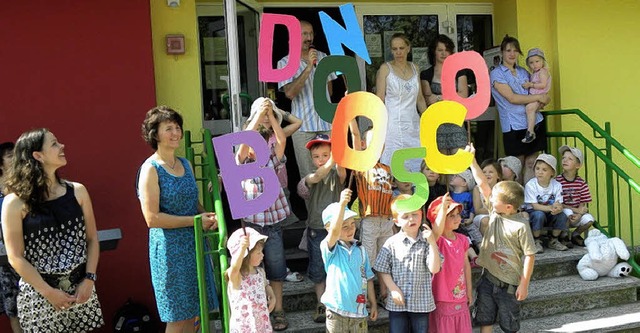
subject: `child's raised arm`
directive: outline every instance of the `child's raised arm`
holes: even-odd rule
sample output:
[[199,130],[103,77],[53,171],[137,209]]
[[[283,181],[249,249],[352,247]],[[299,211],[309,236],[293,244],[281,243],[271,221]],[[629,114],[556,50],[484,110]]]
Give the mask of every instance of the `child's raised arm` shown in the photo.
[[241,269],[244,258],[244,252],[248,249],[249,245],[249,235],[243,235],[240,239],[240,250],[237,252],[238,254],[232,258],[230,266],[227,271],[227,275],[229,279],[229,282],[232,288],[236,290],[240,289],[241,281]]
[[329,159],[324,165],[318,167],[316,171],[306,176],[305,179],[306,184],[309,185],[318,183],[326,177],[334,166],[335,166],[335,162],[332,155],[331,155]]
[[337,216],[335,216],[333,221],[330,222],[327,238],[328,247],[331,251],[337,242],[340,236],[344,220],[344,215],[345,209],[347,205],[351,199],[352,191],[349,189],[343,189],[340,195],[340,210]]
[[[471,166],[471,170],[474,178],[481,194],[483,198],[484,202],[488,202],[492,191],[490,186],[485,176],[477,162],[477,161],[474,155]],[[475,149],[472,143],[466,146],[465,151],[469,152],[475,155]]]
[[289,112],[285,112],[281,110],[280,110],[285,121],[289,122],[289,125],[286,126],[282,128],[283,131],[286,137],[290,136],[294,133],[300,128],[302,124],[302,120]]
[[433,221],[432,227],[432,231],[436,240],[443,234],[444,227],[446,223],[447,213],[448,210],[452,201],[452,200],[448,191],[443,197],[442,202],[435,221]]
[[[260,105],[260,109],[251,120],[251,121],[246,124],[244,130],[248,130],[257,131],[259,127],[260,122],[267,113],[267,104],[265,104],[270,102],[266,101]],[[249,155],[249,146],[245,144],[241,144],[236,154],[236,161],[239,163],[243,163]]]
[[274,113],[277,111],[273,110],[271,112],[267,111],[268,117],[273,131],[276,138],[276,143],[274,148],[277,160],[281,160],[283,158],[286,146],[286,135],[283,130]]
[[351,120],[349,124],[349,128],[351,132],[352,142],[354,150],[358,151],[363,150],[362,144],[361,146],[362,141],[360,132],[358,124],[356,119],[355,118]]

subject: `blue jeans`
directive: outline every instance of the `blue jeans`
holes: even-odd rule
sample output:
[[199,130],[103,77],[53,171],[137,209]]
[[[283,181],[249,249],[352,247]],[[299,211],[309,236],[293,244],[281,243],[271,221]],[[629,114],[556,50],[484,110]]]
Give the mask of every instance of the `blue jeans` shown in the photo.
[[532,232],[539,231],[544,227],[552,227],[553,230],[567,230],[567,226],[568,218],[564,213],[553,215],[549,212],[545,212],[537,210],[528,210],[530,222]]
[[390,333],[428,333],[428,325],[429,313],[421,313],[409,312],[405,311],[401,312],[389,311],[389,321]]
[[307,233],[307,244],[309,260],[308,267],[308,276],[310,280],[316,284],[323,283],[326,279],[326,273],[320,248],[320,244],[328,234],[327,229],[316,229],[308,228]]
[[261,226],[251,223],[246,223],[246,226],[254,229],[263,235],[267,236],[268,238],[264,245],[263,251],[264,257],[263,262],[267,279],[271,281],[284,281],[287,275],[287,271],[285,255],[284,251],[282,231],[280,223],[268,226]]
[[480,326],[486,326],[493,325],[498,317],[501,329],[505,332],[517,332],[520,328],[520,302],[516,300],[515,293],[510,293],[508,287],[500,287],[495,285],[484,276],[480,280],[476,289],[477,293],[475,323]]

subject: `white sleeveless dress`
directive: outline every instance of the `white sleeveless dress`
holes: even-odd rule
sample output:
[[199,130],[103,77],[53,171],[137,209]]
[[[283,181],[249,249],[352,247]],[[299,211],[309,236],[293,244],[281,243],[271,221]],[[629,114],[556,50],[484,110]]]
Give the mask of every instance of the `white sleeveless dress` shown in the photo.
[[[383,164],[391,165],[391,158],[394,152],[398,149],[420,147],[420,117],[417,111],[417,100],[418,96],[421,92],[418,74],[415,68],[415,65],[411,64],[413,74],[410,79],[404,80],[395,74],[391,65],[386,63],[389,68],[389,73],[386,79],[385,105],[388,113],[388,122],[385,146],[380,159]],[[412,159],[405,163],[405,168],[412,172],[420,172],[421,159]]]

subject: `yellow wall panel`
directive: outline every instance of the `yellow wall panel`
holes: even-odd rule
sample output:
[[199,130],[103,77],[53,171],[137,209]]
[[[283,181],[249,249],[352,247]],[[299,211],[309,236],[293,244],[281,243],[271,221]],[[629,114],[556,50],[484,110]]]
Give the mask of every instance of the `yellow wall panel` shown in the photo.
[[[202,104],[197,25],[196,8],[193,0],[182,0],[179,8],[171,8],[167,6],[166,1],[150,0],[153,44],[153,53],[157,101],[158,105],[167,105],[179,111],[184,116],[184,129],[198,133],[202,126]],[[185,55],[166,55],[166,34],[183,34],[185,38]]]

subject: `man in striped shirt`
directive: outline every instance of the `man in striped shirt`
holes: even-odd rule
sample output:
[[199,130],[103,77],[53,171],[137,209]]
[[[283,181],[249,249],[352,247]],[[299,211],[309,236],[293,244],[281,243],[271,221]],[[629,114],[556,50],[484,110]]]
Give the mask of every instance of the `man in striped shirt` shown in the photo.
[[[313,48],[314,32],[313,27],[308,21],[300,21],[302,32],[302,49],[301,60],[297,71],[294,76],[284,81],[279,82],[278,88],[285,93],[286,97],[292,100],[291,113],[302,120],[302,125],[300,129],[292,135],[293,145],[301,179],[314,171],[314,167],[306,146],[307,142],[315,138],[317,134],[325,134],[330,136],[331,124],[321,119],[317,113],[314,106],[313,91],[313,84],[316,66],[318,62],[328,55]],[[286,66],[289,60],[288,54],[278,62],[277,67],[282,68]],[[327,98],[328,100],[332,90],[331,80],[327,82],[328,89]],[[329,74],[329,80],[336,79],[335,73]]]
[[569,227],[576,227],[571,236],[571,243],[584,247],[584,239],[580,235],[588,230],[594,223],[594,217],[588,213],[588,209],[587,204],[592,201],[588,185],[577,173],[578,169],[582,166],[584,157],[581,151],[577,148],[565,145],[559,148],[559,152],[562,156],[562,161],[563,173],[557,176],[556,179],[562,185],[563,205],[563,211],[568,217]]

